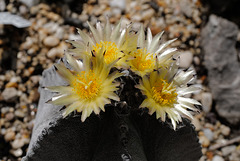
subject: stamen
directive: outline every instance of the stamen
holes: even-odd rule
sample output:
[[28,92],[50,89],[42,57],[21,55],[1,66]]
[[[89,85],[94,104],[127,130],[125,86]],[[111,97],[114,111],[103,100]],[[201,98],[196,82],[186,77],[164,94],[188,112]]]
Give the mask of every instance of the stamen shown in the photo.
[[101,91],[101,81],[102,83],[101,79],[97,78],[93,72],[91,69],[87,74],[85,71],[83,71],[79,74],[78,74],[76,79],[72,82],[74,88],[73,89],[74,92],[82,99],[89,100],[93,99],[97,96],[98,96],[100,89]]
[[122,55],[121,51],[118,51],[118,49],[115,43],[113,42],[105,41],[101,41],[101,42],[96,44],[96,46],[93,46],[93,50],[96,50],[94,51],[99,52],[102,47],[105,49],[104,54],[103,52],[104,59],[107,64],[109,64],[117,59],[118,59],[119,56],[123,56]]
[[134,54],[133,52],[134,58],[135,59],[131,60],[131,65],[137,69],[139,71],[143,71],[148,70],[153,68],[154,64],[154,62],[151,55],[149,54],[151,53],[146,53],[146,49],[142,50],[144,49],[138,49]]
[[170,84],[168,83],[164,80],[160,80],[154,84],[152,88],[153,99],[159,104],[162,106],[174,107],[173,106],[173,104],[176,103],[177,97],[176,88],[172,86],[174,85],[171,82]]

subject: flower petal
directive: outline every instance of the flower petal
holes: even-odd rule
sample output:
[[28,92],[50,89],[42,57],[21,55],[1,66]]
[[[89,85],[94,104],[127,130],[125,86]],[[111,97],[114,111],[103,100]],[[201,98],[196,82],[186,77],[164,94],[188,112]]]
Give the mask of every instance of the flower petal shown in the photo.
[[145,35],[142,23],[141,25],[139,33],[139,34],[138,38],[139,36],[138,41],[138,47],[143,48],[144,48],[145,40]]
[[62,94],[67,94],[65,93],[69,94],[72,93],[73,88],[70,86],[49,86],[51,87],[46,87],[47,89],[55,92],[60,92]]
[[69,64],[73,67],[75,71],[80,72],[83,70],[83,66],[82,65],[81,67],[79,62],[76,62],[78,61],[71,56],[71,55],[66,53],[66,57]]
[[147,48],[146,46],[147,50],[148,52],[151,45],[152,39],[152,34],[150,28],[148,28],[147,31]]
[[96,42],[99,43],[100,41],[100,37],[96,29],[87,21],[87,23],[91,31]]
[[159,32],[156,36],[155,35],[152,41],[150,46],[149,47],[148,52],[153,53],[155,53],[156,47],[158,46],[160,38],[161,38],[164,32],[163,30],[160,34]]
[[64,79],[69,83],[71,83],[74,78],[75,80],[75,78],[69,70],[65,67],[63,63],[59,63],[61,64],[55,64],[55,66],[57,70],[56,70],[61,77],[62,75],[63,80]]
[[178,111],[179,112],[186,116],[192,120],[193,118],[193,117],[190,112],[189,112],[185,109],[180,106],[182,105],[177,104],[179,105],[175,105],[175,107]]
[[201,105],[201,103],[200,103],[194,99],[182,97],[178,97],[178,102],[185,104],[183,103],[189,103],[197,105]]
[[177,40],[177,38],[170,40],[161,45],[156,52],[156,54],[158,54],[167,46],[173,42]]
[[67,105],[72,103],[73,102],[78,100],[80,98],[75,95],[65,95],[61,97],[59,97],[56,99],[48,102],[53,104],[56,105]]
[[189,86],[191,87],[187,87],[177,88],[177,91],[178,95],[183,96],[189,94],[200,92],[202,90],[200,88],[193,86]]
[[75,110],[76,110],[80,107],[82,106],[82,102],[80,101],[76,101],[71,104],[72,105],[67,106],[63,114],[63,117],[65,117]]

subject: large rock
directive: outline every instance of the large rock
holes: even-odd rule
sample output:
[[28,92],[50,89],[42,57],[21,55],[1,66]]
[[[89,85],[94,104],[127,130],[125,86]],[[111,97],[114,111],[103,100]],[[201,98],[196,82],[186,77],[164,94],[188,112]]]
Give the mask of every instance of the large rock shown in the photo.
[[201,46],[203,50],[204,56],[205,65],[208,70],[208,75],[209,85],[213,94],[213,98],[216,102],[216,110],[220,116],[224,118],[229,122],[233,124],[238,124],[240,121],[240,87],[240,64],[237,59],[237,52],[235,47],[237,38],[238,28],[235,24],[225,19],[218,17],[214,15],[211,15],[207,24],[203,29],[201,34],[202,38]]
[[155,119],[156,116],[151,116],[141,110],[130,110],[126,107],[118,108],[120,107],[107,106],[105,112],[101,112],[99,116],[92,114],[83,124],[80,118],[80,114],[73,114],[63,119],[61,115],[62,106],[56,106],[46,103],[45,102],[51,98],[54,93],[46,90],[42,87],[57,85],[64,85],[65,83],[56,73],[55,68],[51,68],[44,71],[42,80],[41,80],[39,89],[40,95],[40,99],[35,124],[27,154],[22,160],[23,161],[78,161],[128,161],[132,160],[141,161],[145,161],[149,160],[154,161],[177,161],[197,161],[201,156],[201,150],[196,133],[193,127],[188,121],[184,119],[184,123],[175,131],[168,125],[166,123],[162,123]]

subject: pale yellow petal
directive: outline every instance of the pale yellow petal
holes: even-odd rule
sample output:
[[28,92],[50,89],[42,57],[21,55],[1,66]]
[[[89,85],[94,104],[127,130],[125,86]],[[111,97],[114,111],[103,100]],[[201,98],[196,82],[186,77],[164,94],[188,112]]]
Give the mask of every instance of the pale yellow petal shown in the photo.
[[58,74],[69,83],[71,83],[75,78],[69,70],[61,63],[62,64],[55,64],[55,66],[57,69]]
[[77,108],[79,108],[82,104],[82,102],[81,101],[77,101],[71,104],[72,105],[67,106],[63,114],[64,118],[65,117],[75,110],[77,110]]
[[72,103],[73,102],[78,100],[79,98],[75,95],[66,95],[61,97],[60,97],[54,100],[49,102],[50,103],[51,103],[55,105],[67,105]]
[[73,67],[74,70],[78,72],[81,72],[83,69],[79,64],[76,59],[71,56],[71,55],[66,53],[66,57],[68,62],[69,62],[70,66]]
[[55,92],[60,92],[62,94],[68,94],[72,93],[73,88],[70,86],[49,86],[51,87],[46,87],[47,89]]
[[81,120],[83,123],[86,119],[88,114],[87,112],[87,109],[85,109],[82,111]]

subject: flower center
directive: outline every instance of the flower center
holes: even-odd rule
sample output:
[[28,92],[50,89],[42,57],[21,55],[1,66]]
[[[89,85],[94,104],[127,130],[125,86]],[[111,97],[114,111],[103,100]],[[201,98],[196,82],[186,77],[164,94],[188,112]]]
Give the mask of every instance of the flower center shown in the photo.
[[154,67],[154,62],[151,60],[153,60],[151,55],[150,57],[150,53],[147,53],[146,55],[146,50],[139,49],[134,53],[133,54],[135,58],[132,60],[131,61],[132,66],[133,66],[139,71],[144,71],[148,69],[152,69],[153,65]]
[[177,88],[173,87],[172,83],[170,84],[165,81],[166,80],[162,80],[155,83],[152,88],[153,99],[162,106],[174,107],[173,106],[173,104],[176,103],[177,97],[176,89]]
[[105,51],[104,59],[107,64],[108,64],[116,60],[116,58],[117,60],[119,56],[119,52],[117,47],[115,43],[113,42],[105,41],[101,41],[101,42],[96,44],[96,46],[93,46],[93,50],[96,52],[97,52],[103,47]]
[[99,94],[101,85],[101,80],[95,76],[95,75],[92,71],[88,72],[83,71],[75,77],[78,77],[72,82],[73,86],[73,91],[82,99],[90,100],[95,98]]

